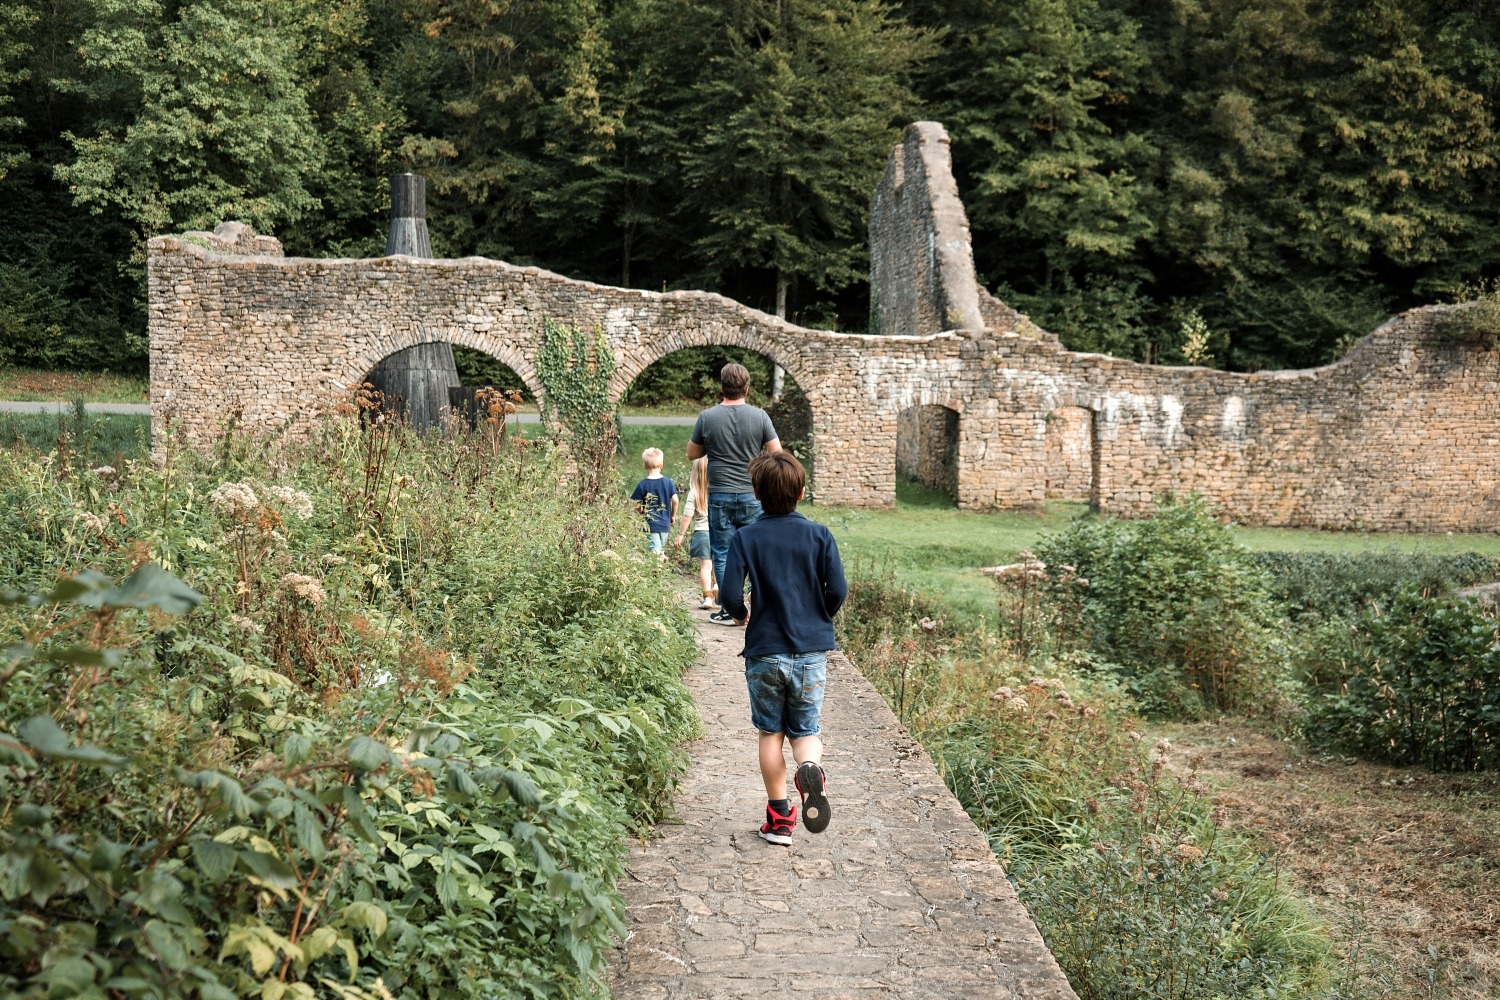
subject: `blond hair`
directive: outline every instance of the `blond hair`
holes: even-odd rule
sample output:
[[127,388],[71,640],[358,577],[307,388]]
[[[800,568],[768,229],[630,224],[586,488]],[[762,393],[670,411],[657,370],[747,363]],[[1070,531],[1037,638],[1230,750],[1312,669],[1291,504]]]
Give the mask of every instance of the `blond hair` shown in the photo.
[[691,467],[689,486],[689,494],[696,510],[707,510],[707,497],[709,492],[708,461],[707,457],[703,456],[694,460]]
[[651,469],[662,469],[664,462],[664,455],[660,448],[653,447],[645,449],[642,453],[642,459],[644,467]]

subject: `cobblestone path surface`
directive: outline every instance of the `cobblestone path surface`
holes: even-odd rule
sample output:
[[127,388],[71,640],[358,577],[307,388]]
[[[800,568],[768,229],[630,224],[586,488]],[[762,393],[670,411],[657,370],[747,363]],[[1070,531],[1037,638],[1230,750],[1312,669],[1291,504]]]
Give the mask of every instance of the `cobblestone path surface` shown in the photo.
[[702,658],[686,677],[702,712],[705,736],[687,747],[692,763],[675,800],[677,820],[659,825],[648,840],[633,848],[621,885],[628,907],[629,937],[611,960],[610,979],[616,1000],[661,1000],[816,995],[820,1000],[976,998],[1077,1000],[984,839],[946,787],[923,749],[907,734],[876,691],[841,653],[830,656],[823,724],[832,823],[823,835],[811,835],[799,825],[791,848],[767,844],[756,835],[765,806],[742,672],[743,631],[710,623],[699,613]]

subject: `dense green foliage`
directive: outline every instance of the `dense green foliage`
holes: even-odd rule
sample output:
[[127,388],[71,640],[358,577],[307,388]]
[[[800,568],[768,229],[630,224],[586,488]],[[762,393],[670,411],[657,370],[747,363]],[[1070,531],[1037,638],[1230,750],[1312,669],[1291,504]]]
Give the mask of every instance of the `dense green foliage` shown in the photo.
[[1079,646],[1096,669],[1112,674],[1136,697],[1143,711],[1177,716],[1197,714],[1207,708],[1250,708],[1270,691],[1279,668],[1272,642],[1277,610],[1268,595],[1269,581],[1249,553],[1213,515],[1205,500],[1196,494],[1179,501],[1162,501],[1152,517],[1135,521],[1083,519],[1038,545],[1035,552],[1047,568],[1038,575],[1042,598],[1054,618],[1053,630],[1064,649]]
[[674,749],[697,721],[679,675],[695,653],[688,623],[650,562],[634,554],[633,521],[618,504],[583,504],[547,446],[516,441],[497,452],[492,435],[421,440],[386,421],[363,427],[354,413],[324,423],[314,440],[286,451],[230,439],[211,458],[182,453],[165,441],[166,463],[88,469],[71,453],[0,452],[0,642],[0,817],[0,991],[8,996],[575,997],[599,994],[603,952],[623,926],[615,887],[625,831],[666,809],[680,760]]
[[1251,554],[1253,561],[1265,571],[1270,595],[1295,624],[1354,615],[1372,607],[1388,607],[1404,591],[1415,589],[1433,596],[1445,596],[1460,588],[1500,580],[1500,559],[1472,552],[1455,554],[1407,553],[1390,550],[1347,553],[1268,551]]
[[1262,853],[1225,830],[1199,785],[1165,742],[1150,747],[1133,727],[1130,702],[1103,686],[1056,674],[1044,655],[1026,655],[994,631],[947,623],[940,607],[882,578],[855,578],[840,619],[840,641],[934,758],[949,785],[1004,862],[1017,890],[1080,997],[1089,1000],[1225,997],[1334,998],[1332,950]]
[[870,194],[902,125],[924,117],[946,123],[983,281],[1073,346],[1168,362],[1207,357],[1237,370],[1324,363],[1396,308],[1436,300],[1500,272],[1500,130],[1495,126],[1500,27],[1492,2],[1363,0],[1335,7],[1307,0],[1066,0],[899,2],[880,0],[755,0],[729,5],[690,0],[59,0],[21,0],[0,10],[0,196],[9,209],[0,239],[0,362],[118,368],[145,364],[142,241],[154,234],[239,218],[281,238],[291,254],[378,254],[383,243],[387,175],[403,168],[427,172],[433,245],[439,256],[489,255],[632,288],[704,287],[808,324],[866,328],[866,213]]
[[1351,620],[1335,619],[1332,625],[1311,633],[1320,644],[1316,652],[1325,691],[1312,696],[1302,732],[1316,745],[1396,765],[1419,764],[1437,770],[1489,770],[1500,767],[1500,625],[1494,612],[1471,600],[1435,599],[1409,589],[1383,608],[1373,607]]

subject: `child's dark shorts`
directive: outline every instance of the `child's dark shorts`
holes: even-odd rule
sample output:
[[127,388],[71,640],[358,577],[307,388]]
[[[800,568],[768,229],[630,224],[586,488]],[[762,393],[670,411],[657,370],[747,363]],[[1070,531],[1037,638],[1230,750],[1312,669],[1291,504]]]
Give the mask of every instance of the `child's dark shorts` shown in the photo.
[[819,734],[821,710],[826,684],[826,652],[746,656],[745,674],[749,696],[752,724],[764,734],[783,733],[792,739]]

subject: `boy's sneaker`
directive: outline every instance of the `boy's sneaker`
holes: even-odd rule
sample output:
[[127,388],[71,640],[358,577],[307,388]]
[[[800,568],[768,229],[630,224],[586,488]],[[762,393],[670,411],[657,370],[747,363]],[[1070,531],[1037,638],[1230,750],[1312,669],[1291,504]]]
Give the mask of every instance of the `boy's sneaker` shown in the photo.
[[724,625],[733,626],[739,624],[732,615],[722,609],[712,612],[708,617],[709,621]]
[[786,846],[791,845],[796,823],[797,807],[791,805],[789,815],[780,815],[768,804],[766,808],[766,822],[759,828],[758,835],[769,843]]
[[716,610],[720,607],[710,597],[705,596],[700,603],[699,608],[705,610]]
[[831,817],[831,807],[824,793],[826,775],[819,764],[809,761],[799,766],[795,774],[795,785],[801,797],[804,823],[810,833],[820,833],[827,828]]

